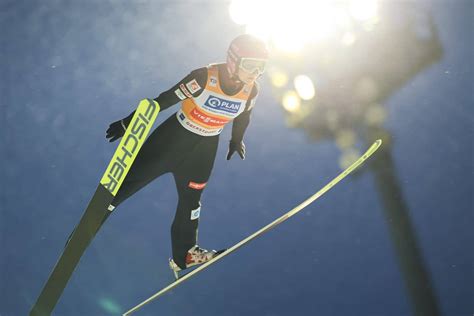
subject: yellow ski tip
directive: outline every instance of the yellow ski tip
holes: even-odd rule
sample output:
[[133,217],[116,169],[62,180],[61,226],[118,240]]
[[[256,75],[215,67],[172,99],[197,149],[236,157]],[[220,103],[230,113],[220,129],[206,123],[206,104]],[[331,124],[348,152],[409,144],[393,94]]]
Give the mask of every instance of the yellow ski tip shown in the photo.
[[374,152],[381,146],[382,142],[382,140],[381,139],[377,139],[372,145],[370,149],[369,147],[368,153],[369,152],[373,153]]

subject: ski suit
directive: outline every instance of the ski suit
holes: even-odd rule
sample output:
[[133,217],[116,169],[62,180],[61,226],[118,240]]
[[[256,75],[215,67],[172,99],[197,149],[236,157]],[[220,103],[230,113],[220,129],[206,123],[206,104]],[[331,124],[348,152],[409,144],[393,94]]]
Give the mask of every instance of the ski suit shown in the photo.
[[[181,108],[153,131],[144,144],[112,203],[114,208],[153,180],[166,173],[172,173],[175,180],[179,199],[175,216],[171,228],[171,235],[173,259],[180,268],[186,268],[185,259],[188,250],[196,244],[201,205],[200,198],[212,171],[218,145],[219,135],[223,128],[228,122],[233,121],[232,134],[232,142],[241,142],[250,120],[250,116],[258,91],[257,84],[247,85],[243,84],[237,91],[229,91],[222,83],[220,76],[226,69],[224,64],[213,64],[193,71],[170,89],[162,93],[155,99],[163,110],[182,100]],[[133,114],[124,120],[127,125]]]

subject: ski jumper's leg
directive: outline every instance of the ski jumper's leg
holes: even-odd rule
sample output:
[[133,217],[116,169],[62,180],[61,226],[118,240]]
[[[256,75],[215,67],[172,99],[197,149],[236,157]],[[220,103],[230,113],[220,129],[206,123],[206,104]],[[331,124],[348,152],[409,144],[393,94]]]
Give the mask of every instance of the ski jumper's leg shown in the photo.
[[[175,158],[176,151],[174,138],[177,125],[171,117],[153,131],[145,142],[138,154],[135,161],[111,204],[114,207],[116,207],[142,188],[155,179],[167,172],[171,172],[171,167]],[[104,223],[112,212],[108,212],[107,216],[103,220],[99,229]]]
[[171,172],[172,165],[175,158],[176,146],[175,136],[173,131],[176,127],[173,121],[169,119],[156,128],[150,135],[139,152],[136,159],[117,194],[111,204],[116,207],[145,186],[158,177],[167,172]]
[[[135,160],[121,187],[110,205],[117,206],[150,182],[170,170],[170,164],[165,163],[170,151],[167,150],[167,144],[171,143],[169,139],[164,139],[167,134],[166,122],[152,132],[148,139],[144,143]],[[108,218],[113,212],[107,212],[96,232],[97,233]],[[75,228],[67,239],[66,245],[68,244],[76,228]]]
[[188,154],[186,159],[177,166],[173,172],[175,178],[179,199],[176,214],[171,229],[173,259],[177,265],[183,269],[186,268],[185,260],[187,251],[197,243],[197,236],[200,212],[201,208],[200,198],[212,171],[217,149],[218,141],[218,136],[202,137],[201,139]]

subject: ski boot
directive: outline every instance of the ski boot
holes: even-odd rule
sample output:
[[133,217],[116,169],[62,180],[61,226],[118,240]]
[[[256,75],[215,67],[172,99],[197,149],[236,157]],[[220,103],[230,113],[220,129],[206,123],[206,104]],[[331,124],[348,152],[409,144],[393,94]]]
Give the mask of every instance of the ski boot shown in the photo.
[[[227,249],[219,250],[220,251],[213,250],[209,251],[200,247],[197,244],[188,250],[185,261],[186,265],[186,269],[196,265],[202,264],[210,260],[223,252]],[[169,265],[174,274],[175,278],[178,280],[179,276],[178,272],[182,270],[174,261],[171,257],[169,260]]]

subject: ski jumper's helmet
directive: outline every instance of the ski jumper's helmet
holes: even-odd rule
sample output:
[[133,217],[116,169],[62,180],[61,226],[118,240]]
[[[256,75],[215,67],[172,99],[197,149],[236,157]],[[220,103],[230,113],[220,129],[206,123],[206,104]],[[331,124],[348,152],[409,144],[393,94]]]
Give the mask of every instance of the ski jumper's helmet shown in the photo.
[[251,35],[247,34],[243,34],[235,38],[231,43],[228,50],[227,55],[226,64],[227,62],[227,68],[231,77],[235,78],[237,75],[238,69],[242,61],[242,59],[249,58],[267,60],[269,53],[265,42]]

